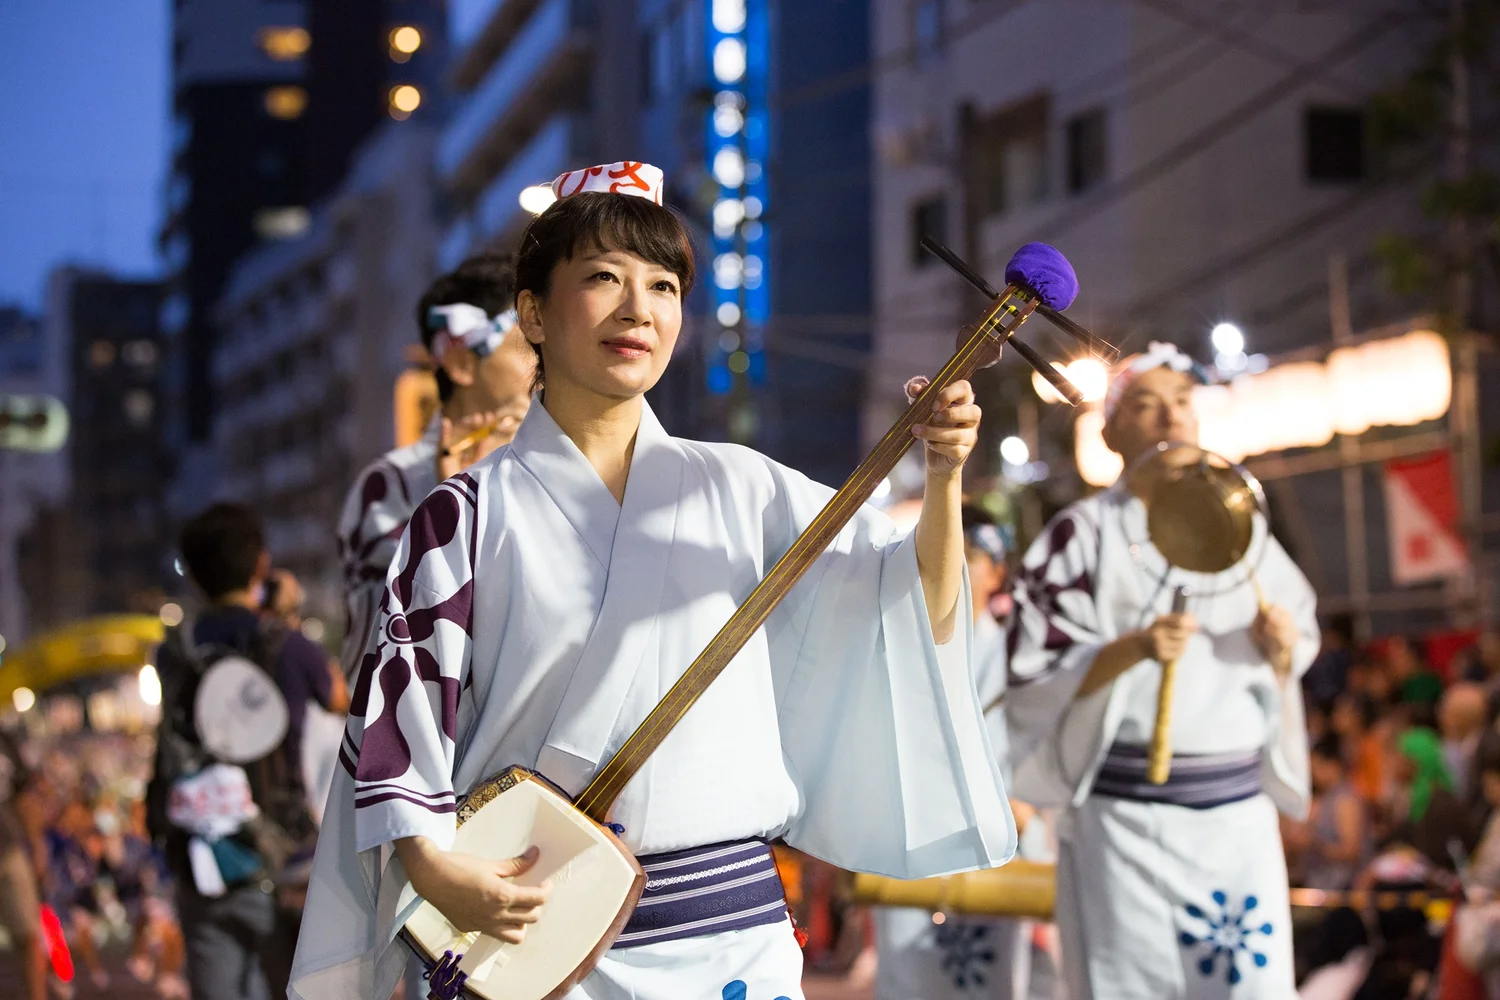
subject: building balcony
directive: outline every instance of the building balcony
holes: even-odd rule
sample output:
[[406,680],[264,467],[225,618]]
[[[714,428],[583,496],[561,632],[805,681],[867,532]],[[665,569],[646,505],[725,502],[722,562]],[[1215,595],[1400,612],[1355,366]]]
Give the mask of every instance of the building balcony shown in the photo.
[[510,246],[532,216],[519,205],[519,193],[528,186],[549,183],[559,175],[582,162],[587,142],[586,128],[579,116],[559,115],[546,125],[478,196],[471,212],[449,230],[440,249],[440,266],[445,269],[453,268],[465,257],[481,248]]
[[449,42],[453,53],[450,74],[454,88],[461,93],[473,90],[497,58],[510,44],[542,0],[456,0],[450,5]]
[[583,0],[545,0],[457,110],[439,142],[437,161],[439,175],[449,189],[462,194],[478,194],[558,111],[583,102],[587,97],[589,41]]

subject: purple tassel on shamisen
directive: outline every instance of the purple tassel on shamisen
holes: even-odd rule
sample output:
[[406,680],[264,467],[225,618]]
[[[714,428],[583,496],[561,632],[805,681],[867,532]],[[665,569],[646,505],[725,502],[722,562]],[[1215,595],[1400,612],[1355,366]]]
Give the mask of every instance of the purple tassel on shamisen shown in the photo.
[[467,976],[458,966],[464,955],[448,950],[438,963],[423,975],[431,984],[427,1000],[461,1000]]

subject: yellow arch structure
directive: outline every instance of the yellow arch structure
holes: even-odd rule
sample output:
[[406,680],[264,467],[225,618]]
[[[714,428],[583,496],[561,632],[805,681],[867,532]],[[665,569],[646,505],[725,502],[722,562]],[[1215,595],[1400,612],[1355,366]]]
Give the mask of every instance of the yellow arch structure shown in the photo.
[[155,648],[164,640],[165,630],[159,617],[139,614],[116,614],[86,619],[34,638],[13,652],[7,651],[0,660],[0,704],[9,703],[15,690],[24,686],[38,694],[56,685],[84,676],[135,671],[152,660]]

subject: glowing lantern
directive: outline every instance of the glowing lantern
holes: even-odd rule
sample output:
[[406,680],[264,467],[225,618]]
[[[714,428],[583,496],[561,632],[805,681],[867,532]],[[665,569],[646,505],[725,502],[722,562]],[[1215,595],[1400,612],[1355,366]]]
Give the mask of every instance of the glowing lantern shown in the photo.
[[1199,424],[1199,443],[1205,448],[1236,462],[1244,458],[1244,436],[1241,432],[1234,395],[1229,387],[1224,385],[1207,385],[1194,388],[1193,401]]
[[1079,413],[1075,423],[1075,458],[1081,477],[1090,485],[1102,487],[1112,485],[1123,470],[1123,461],[1119,455],[1109,449],[1102,439],[1104,420],[1102,412],[1097,409]]

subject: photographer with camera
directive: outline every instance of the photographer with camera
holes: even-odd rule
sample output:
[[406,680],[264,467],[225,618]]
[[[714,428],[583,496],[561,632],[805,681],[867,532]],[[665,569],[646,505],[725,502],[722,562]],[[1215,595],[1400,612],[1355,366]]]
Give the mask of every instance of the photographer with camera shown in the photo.
[[225,503],[212,506],[183,526],[179,548],[186,571],[210,603],[196,619],[169,630],[157,658],[163,693],[154,775],[147,791],[148,820],[153,836],[162,844],[175,878],[178,908],[186,943],[188,976],[193,996],[229,1000],[284,998],[298,913],[277,904],[278,881],[311,850],[317,831],[307,807],[300,765],[301,732],[309,701],[335,712],[347,708],[349,692],[321,647],[259,612],[271,563],[258,517],[245,506]]

